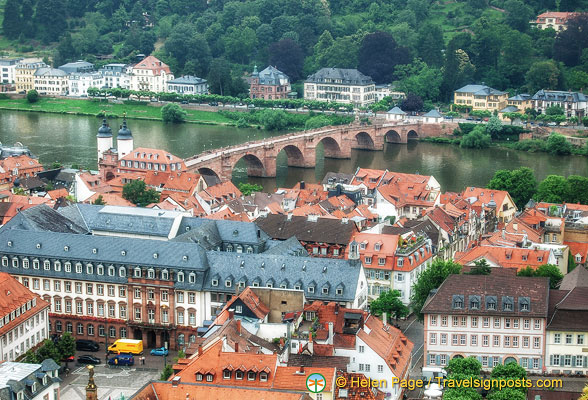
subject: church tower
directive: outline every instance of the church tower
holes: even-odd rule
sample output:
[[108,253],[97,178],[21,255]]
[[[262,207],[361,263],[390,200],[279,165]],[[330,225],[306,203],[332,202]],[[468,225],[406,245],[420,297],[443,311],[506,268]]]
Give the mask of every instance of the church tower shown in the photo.
[[106,119],[103,119],[102,126],[98,129],[97,139],[98,163],[103,158],[103,154],[107,151],[113,147],[113,137],[112,130],[107,123]]
[[127,126],[126,118],[124,118],[121,126],[117,136],[117,142],[118,158],[119,160],[128,154],[130,154],[134,148],[133,138],[131,131]]

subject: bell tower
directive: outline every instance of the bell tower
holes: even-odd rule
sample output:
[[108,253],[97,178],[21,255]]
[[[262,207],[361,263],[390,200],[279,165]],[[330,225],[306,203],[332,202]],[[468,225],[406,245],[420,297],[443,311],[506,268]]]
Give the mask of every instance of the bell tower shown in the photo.
[[98,157],[97,159],[99,163],[103,157],[104,152],[110,150],[113,146],[113,136],[111,127],[107,124],[106,118],[104,118],[101,126],[98,131],[97,138],[97,144]]

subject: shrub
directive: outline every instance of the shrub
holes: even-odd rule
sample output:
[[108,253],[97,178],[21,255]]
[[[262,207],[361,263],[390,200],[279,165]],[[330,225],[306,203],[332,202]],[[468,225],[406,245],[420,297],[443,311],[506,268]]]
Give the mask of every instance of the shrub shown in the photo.
[[480,149],[489,147],[491,143],[491,136],[485,132],[484,126],[477,127],[471,132],[463,137],[460,144],[460,147],[465,148],[473,148]]
[[37,91],[33,89],[33,90],[28,91],[26,95],[27,101],[30,103],[34,103],[38,101],[39,97],[39,95]]
[[187,114],[185,110],[184,110],[178,105],[174,103],[169,103],[162,107],[161,112],[162,117],[163,121],[167,123],[170,122],[175,123],[184,122],[186,118]]

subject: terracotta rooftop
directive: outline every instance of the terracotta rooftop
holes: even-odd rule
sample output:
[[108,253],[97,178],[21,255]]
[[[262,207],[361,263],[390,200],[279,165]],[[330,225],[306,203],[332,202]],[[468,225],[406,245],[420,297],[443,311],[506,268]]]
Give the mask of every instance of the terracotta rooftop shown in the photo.
[[172,74],[169,66],[153,56],[149,56],[144,59],[138,63],[133,66],[133,69],[148,70],[153,71],[154,75],[160,75],[162,71],[168,74]]
[[262,303],[256,293],[248,286],[245,290],[244,290],[237,296],[233,296],[229,302],[222,308],[227,310],[232,308],[233,304],[238,300],[242,301],[244,305],[248,307],[250,311],[254,313],[257,318],[263,319],[267,316],[270,311],[269,307]]
[[308,390],[306,386],[306,380],[308,376],[314,373],[318,373],[325,377],[325,391],[330,391],[330,388],[333,387],[333,379],[335,378],[336,368],[332,367],[314,367],[310,368],[290,367],[277,367],[273,382],[272,389],[276,389],[291,390],[307,392]]
[[359,373],[349,373],[338,370],[337,373],[337,377],[343,376],[347,385],[342,387],[336,386],[335,397],[336,399],[361,400],[367,399],[368,400],[382,400],[386,399],[386,394],[378,389],[376,388],[362,387],[359,385],[352,385],[352,381],[367,381],[368,378],[363,374]]
[[515,248],[483,245],[475,247],[464,253],[455,254],[455,261],[462,265],[466,265],[482,259],[486,259],[491,264],[506,268],[516,268],[519,270],[529,266],[535,269],[540,265],[548,263],[550,250],[542,250],[522,248]]

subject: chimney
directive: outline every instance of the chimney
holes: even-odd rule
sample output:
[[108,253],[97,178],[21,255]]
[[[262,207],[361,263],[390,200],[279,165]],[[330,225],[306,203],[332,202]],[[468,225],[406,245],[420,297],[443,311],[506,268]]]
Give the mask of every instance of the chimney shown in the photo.
[[86,367],[89,371],[89,379],[88,383],[86,387],[86,400],[96,400],[98,399],[97,392],[97,387],[94,381],[94,365],[90,365]]
[[311,354],[310,354],[311,356],[314,355],[314,351],[313,349],[314,345],[313,342],[312,331],[309,335],[308,348]]
[[514,230],[517,231],[518,231],[518,223],[516,222],[514,222],[513,225]]
[[503,228],[501,232],[501,235],[502,239],[505,239],[505,229]]
[[228,309],[229,315],[228,319],[233,319],[234,317],[234,309],[229,309],[229,311]]
[[340,306],[339,303],[335,303],[335,315],[338,315]]
[[328,340],[328,344],[332,345],[333,343],[334,333],[333,328],[333,324],[334,323],[330,322],[328,324],[328,334],[329,332]]
[[242,320],[238,319],[236,321],[236,329],[238,334],[241,335],[241,321]]
[[198,356],[202,356],[203,352],[203,349],[201,344],[199,344],[198,347]]
[[304,374],[305,372],[303,364],[302,366],[301,364],[299,372],[300,374]]
[[383,322],[384,326],[387,326],[387,313],[385,312],[384,311],[382,316],[383,318]]
[[287,215],[287,220],[290,221],[292,220],[292,214],[290,211]]
[[238,353],[239,351],[239,344],[240,343],[236,342],[235,341],[234,348],[235,353]]

